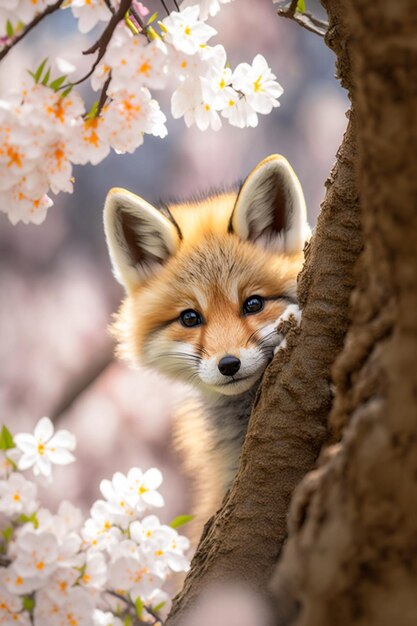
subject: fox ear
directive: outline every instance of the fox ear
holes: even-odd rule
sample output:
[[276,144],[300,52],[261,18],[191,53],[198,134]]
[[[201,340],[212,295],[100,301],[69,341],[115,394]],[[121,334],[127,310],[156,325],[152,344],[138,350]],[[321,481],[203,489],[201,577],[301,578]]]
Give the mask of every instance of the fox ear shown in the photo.
[[118,281],[129,291],[137,285],[149,278],[176,251],[181,235],[180,228],[157,209],[136,195],[123,189],[113,188],[107,195],[104,210],[104,225],[107,243],[115,275]]
[[229,231],[238,234],[242,239],[252,241],[267,249],[271,249],[276,252],[296,253],[302,251],[305,242],[309,237],[311,232],[307,222],[305,200],[299,180],[287,160],[279,155],[271,155],[257,165],[246,179],[241,188],[233,210],[229,224]]

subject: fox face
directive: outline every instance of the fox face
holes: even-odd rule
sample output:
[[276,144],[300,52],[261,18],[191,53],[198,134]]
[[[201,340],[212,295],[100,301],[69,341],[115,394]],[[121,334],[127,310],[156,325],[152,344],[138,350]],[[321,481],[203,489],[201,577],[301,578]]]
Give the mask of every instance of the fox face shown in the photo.
[[130,192],[120,189],[111,189],[106,200],[104,221],[107,240],[115,273],[128,292],[113,327],[120,353],[179,380],[191,383],[203,392],[224,395],[238,395],[250,389],[261,376],[281,338],[277,332],[275,322],[289,304],[296,302],[296,277],[301,268],[303,244],[310,234],[302,190],[293,170],[284,158],[274,155],[261,162],[248,177],[238,192],[214,194],[197,202],[155,208]]

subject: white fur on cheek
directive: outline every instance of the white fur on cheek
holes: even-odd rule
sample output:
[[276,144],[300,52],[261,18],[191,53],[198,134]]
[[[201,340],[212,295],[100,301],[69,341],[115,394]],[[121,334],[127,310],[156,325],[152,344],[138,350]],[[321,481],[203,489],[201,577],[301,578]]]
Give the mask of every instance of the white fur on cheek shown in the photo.
[[200,359],[195,350],[194,346],[185,342],[170,341],[161,337],[156,333],[149,338],[142,355],[142,360],[143,364],[169,376],[171,378],[185,382],[192,382],[198,373],[198,368]]

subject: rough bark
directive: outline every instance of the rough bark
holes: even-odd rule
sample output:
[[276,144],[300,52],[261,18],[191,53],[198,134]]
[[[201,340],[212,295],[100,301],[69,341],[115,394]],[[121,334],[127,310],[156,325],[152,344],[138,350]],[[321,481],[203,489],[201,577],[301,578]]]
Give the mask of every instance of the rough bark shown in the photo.
[[[349,323],[348,302],[354,284],[353,269],[362,246],[357,189],[354,174],[354,163],[356,156],[354,137],[354,119],[352,113],[347,130],[337,155],[337,162],[326,184],[327,190],[314,236],[306,252],[305,265],[299,279],[299,299],[303,312],[301,330],[295,330],[287,337],[288,349],[278,354],[266,372],[250,421],[237,477],[220,510],[207,524],[182,591],[176,599],[166,626],[180,623],[184,612],[208,584],[222,580],[242,580],[261,589],[266,585],[287,534],[287,511],[294,488],[314,464],[326,437],[326,424],[332,401],[330,370],[336,355],[340,352]],[[339,71],[347,75],[349,58],[341,53]],[[335,36],[335,25],[330,23],[329,38]]]
[[[358,269],[357,287],[353,295],[353,319],[343,350],[334,367],[336,397],[329,421],[335,440],[343,433],[343,438],[323,455],[320,468],[306,477],[296,491],[291,508],[289,537],[274,580],[280,624],[293,623],[299,626],[349,625],[410,626],[417,624],[417,532],[416,527],[417,489],[417,211],[417,122],[417,15],[413,0],[387,0],[381,4],[366,0],[343,0],[340,4],[350,37],[348,42],[354,79],[353,101],[357,112],[358,178],[365,246]],[[286,611],[289,594],[299,604],[297,614]]]

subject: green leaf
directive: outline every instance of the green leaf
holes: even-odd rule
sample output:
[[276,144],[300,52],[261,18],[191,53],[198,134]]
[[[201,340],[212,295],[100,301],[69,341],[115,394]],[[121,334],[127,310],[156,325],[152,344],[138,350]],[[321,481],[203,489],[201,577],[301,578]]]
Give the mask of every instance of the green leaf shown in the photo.
[[3,426],[0,435],[0,449],[3,450],[7,450],[15,447],[15,444],[12,436],[10,432],[4,424]]
[[6,25],[6,33],[9,38],[12,38],[14,34],[14,29],[12,24],[10,20],[7,20]]
[[151,16],[147,21],[147,25],[151,24],[153,22],[157,19],[158,15],[158,12],[156,12],[151,15]]
[[93,119],[96,115],[98,108],[98,101],[95,101],[92,106],[90,110],[85,117],[85,119]]
[[136,614],[139,620],[141,618],[143,610],[143,602],[139,596],[135,601],[135,604]]
[[62,85],[66,79],[68,77],[65,75],[54,80],[50,83],[49,87],[55,91],[59,91],[58,90]]
[[165,606],[166,602],[167,601],[163,601],[157,605],[153,607],[152,606],[152,610],[156,613],[157,613]]
[[13,527],[11,526],[9,526],[2,531],[2,534],[6,542],[10,542],[13,532]]
[[42,81],[42,85],[47,86],[49,81],[51,68],[48,68],[48,69]]
[[45,58],[41,63],[37,69],[34,77],[36,83],[38,83],[41,77],[45,66],[48,60],[48,58]]
[[305,0],[298,0],[296,8],[296,11],[303,13],[305,13],[306,8],[305,4]]
[[30,522],[34,524],[35,529],[37,529],[39,525],[38,518],[37,520],[36,512],[33,513],[33,514],[29,516],[24,514],[22,514],[18,517],[18,521],[24,524],[24,523],[28,523]]
[[63,98],[67,96],[72,90],[73,89],[73,85],[71,84],[62,92],[61,97]]
[[130,615],[126,615],[123,622],[124,626],[131,626],[132,622],[132,620]]
[[29,596],[24,596],[23,599],[23,607],[25,610],[30,612],[33,611],[33,610],[35,606],[35,601],[33,597]]
[[190,515],[182,515],[175,517],[169,524],[170,527],[174,529],[178,528],[193,520],[194,516]]

